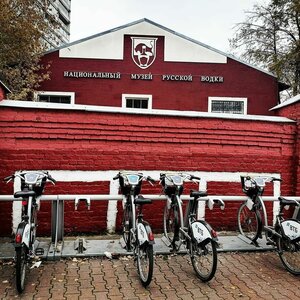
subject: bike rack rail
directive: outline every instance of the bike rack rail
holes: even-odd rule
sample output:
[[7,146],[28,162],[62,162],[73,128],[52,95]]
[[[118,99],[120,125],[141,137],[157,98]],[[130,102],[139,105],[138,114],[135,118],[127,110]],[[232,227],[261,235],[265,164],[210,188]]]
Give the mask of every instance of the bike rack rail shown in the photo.
[[[77,210],[79,203],[84,202],[89,210],[91,201],[106,201],[113,200],[118,201],[122,200],[122,195],[87,195],[69,194],[67,195],[42,195],[40,199],[42,201],[52,201],[51,210],[51,244],[48,253],[48,258],[57,259],[61,257],[62,247],[63,242],[64,238],[64,201],[75,201],[75,210]],[[228,201],[232,202],[237,201],[244,201],[248,199],[247,196],[231,196],[209,195],[209,196],[198,199],[200,202],[209,200],[210,199],[220,199],[224,201],[224,202]],[[14,195],[0,195],[0,201],[21,201],[20,197],[17,199],[12,196]],[[149,198],[153,200],[166,200],[166,195],[156,195],[144,194]],[[262,201],[271,201],[273,202],[278,201],[278,197],[270,196],[264,196]],[[81,246],[86,242],[81,239],[75,241],[75,244]],[[183,200],[188,200],[193,199],[187,195],[182,195],[181,198]],[[293,199],[300,201],[300,197],[289,196],[284,198]],[[293,217],[297,218],[299,213],[299,209],[295,211]]]

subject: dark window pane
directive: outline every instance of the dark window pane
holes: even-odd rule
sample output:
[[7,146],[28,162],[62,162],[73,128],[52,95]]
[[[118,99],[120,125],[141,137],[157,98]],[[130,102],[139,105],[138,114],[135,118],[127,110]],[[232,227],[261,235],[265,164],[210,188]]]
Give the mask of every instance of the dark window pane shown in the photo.
[[126,99],[126,107],[132,108],[133,104],[133,103],[132,99]]
[[49,97],[45,95],[39,95],[39,101],[42,102],[49,102]]
[[61,96],[50,96],[50,102],[55,103],[60,103],[61,102],[60,97]]
[[66,96],[62,96],[61,99],[61,103],[64,103],[69,104],[70,102],[70,97]]
[[138,108],[147,109],[148,107],[148,100],[146,99],[140,99],[137,98],[133,99],[126,99],[126,107],[129,108],[135,108],[140,109]]
[[135,99],[134,102],[134,108],[140,108],[141,104],[140,102],[142,101]]
[[229,101],[215,100],[213,101],[212,102],[212,112],[223,113],[242,114],[244,113],[244,102],[242,101]]
[[148,108],[148,100],[142,100],[141,103],[141,108],[146,109]]
[[65,103],[70,104],[71,102],[71,96],[67,96],[53,95],[39,95],[38,98],[40,102],[44,102],[59,103]]

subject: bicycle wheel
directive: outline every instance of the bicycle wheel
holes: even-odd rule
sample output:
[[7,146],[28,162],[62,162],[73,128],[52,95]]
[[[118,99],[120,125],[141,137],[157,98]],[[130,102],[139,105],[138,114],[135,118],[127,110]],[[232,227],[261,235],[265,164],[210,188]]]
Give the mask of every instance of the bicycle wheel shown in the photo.
[[145,287],[149,285],[152,279],[153,271],[154,260],[153,257],[153,245],[144,245],[137,247],[137,261],[138,273],[143,286],[145,286]]
[[289,239],[285,237],[280,238],[280,236],[277,241],[277,245],[279,256],[285,268],[291,273],[295,275],[300,275],[300,241],[296,242],[294,242]]
[[130,205],[126,204],[126,205],[123,212],[123,218],[122,222],[123,230],[122,234],[126,245],[126,250],[131,250],[131,246],[132,234],[131,230],[132,226],[132,210]]
[[23,247],[16,248],[16,285],[18,293],[22,293],[24,289],[25,285],[25,280],[27,264],[27,253],[25,249],[25,247],[21,246]]
[[216,271],[217,265],[217,255],[216,244],[211,239],[205,244],[198,244],[196,240],[192,240],[189,245],[190,245],[190,251],[191,261],[194,269],[197,275],[202,281],[206,282],[210,280],[214,277]]
[[170,208],[169,209],[167,203],[164,209],[164,220],[163,218],[164,224],[164,234],[167,239],[173,244],[174,244],[177,239],[178,241],[179,235],[179,229],[180,223],[178,210],[178,206],[173,204],[172,204]]
[[258,239],[261,234],[262,230],[262,221],[260,212],[257,210],[251,210],[247,207],[246,203],[243,203],[240,207],[238,211],[238,229],[240,233],[254,242]]

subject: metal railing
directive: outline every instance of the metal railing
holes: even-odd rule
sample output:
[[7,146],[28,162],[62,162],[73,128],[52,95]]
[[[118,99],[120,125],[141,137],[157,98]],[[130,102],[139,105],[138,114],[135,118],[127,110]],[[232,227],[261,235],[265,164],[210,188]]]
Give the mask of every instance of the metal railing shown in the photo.
[[[88,195],[68,194],[70,195],[63,194],[61,195],[42,195],[39,200],[46,201],[52,201],[51,214],[51,241],[53,245],[53,252],[58,251],[58,245],[63,242],[64,230],[64,201],[75,201],[75,211],[82,200],[86,203],[88,208],[90,207],[90,201],[105,201],[114,200],[118,201],[123,199],[121,195]],[[205,201],[216,198],[220,199],[224,201],[244,201],[249,198],[246,196],[238,196],[211,195],[199,199],[200,202]],[[17,199],[12,195],[0,195],[0,201],[20,201],[23,199],[17,198]],[[144,195],[153,200],[166,200],[166,196],[162,195],[144,194]],[[278,201],[278,197],[270,196],[265,196],[261,198],[265,201],[269,201],[273,202]],[[193,199],[188,195],[182,195],[181,198],[183,200],[188,200]],[[300,197],[288,196],[284,198],[293,199],[300,201]],[[295,211],[294,215],[299,213]]]

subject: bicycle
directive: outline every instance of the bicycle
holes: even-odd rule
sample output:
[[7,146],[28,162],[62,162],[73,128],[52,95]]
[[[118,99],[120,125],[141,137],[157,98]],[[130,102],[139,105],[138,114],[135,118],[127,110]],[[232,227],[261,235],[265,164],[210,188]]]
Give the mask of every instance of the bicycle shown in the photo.
[[37,221],[37,212],[39,209],[39,201],[44,189],[47,179],[54,184],[57,182],[46,172],[39,171],[25,172],[26,171],[3,178],[7,183],[17,177],[21,179],[21,191],[14,193],[14,198],[22,198],[22,204],[21,221],[17,228],[15,236],[15,251],[16,273],[16,285],[18,293],[22,293],[24,291],[25,285],[26,270],[29,263],[34,257],[43,255],[44,251],[43,248],[35,248]]
[[[181,196],[183,189],[184,182],[187,180],[197,182],[200,178],[189,174],[179,173],[160,173],[160,182],[163,188],[163,191],[167,198],[166,204],[164,210],[164,215],[163,219],[164,227],[164,234],[173,252],[179,252],[182,244],[184,244],[190,256],[192,265],[198,277],[205,282],[211,280],[215,274],[217,266],[217,249],[218,241],[216,232],[206,221],[197,219],[198,201],[203,197],[207,196],[206,191],[191,191],[190,196],[193,199],[188,202],[184,217],[183,212]],[[211,210],[214,204],[219,204],[223,210],[225,208],[224,202],[220,199],[210,199],[206,202]]]
[[143,219],[143,212],[142,214],[143,205],[152,203],[151,199],[144,198],[140,193],[143,180],[147,180],[152,185],[155,181],[149,176],[145,177],[142,173],[126,172],[119,172],[113,179],[119,179],[120,188],[123,196],[123,205],[122,234],[125,244],[126,251],[132,251],[137,264],[138,273],[142,284],[145,287],[149,285],[152,279],[154,263],[154,256],[153,252],[154,238],[151,228],[148,222]]
[[[240,233],[255,243],[259,237],[262,238],[262,232],[264,232],[268,244],[275,247],[284,266],[289,272],[295,275],[300,275],[300,221],[292,218],[286,219],[285,220],[283,210],[285,206],[300,206],[300,205],[295,199],[287,199],[283,197],[278,197],[279,203],[279,213],[276,215],[274,227],[268,225],[266,209],[262,197],[265,186],[267,182],[282,181],[281,179],[272,177],[259,177],[241,176],[242,186],[243,190],[249,198],[240,206],[238,214],[238,225]],[[264,219],[262,220],[260,211],[263,211]],[[252,227],[253,219],[255,224]]]
[[259,176],[255,177],[247,176],[241,176],[241,180],[242,188],[243,192],[248,196],[247,200],[241,204],[238,210],[238,228],[239,232],[253,243],[256,244],[258,238],[262,238],[263,227],[263,223],[262,214],[264,219],[264,224],[268,225],[267,224],[267,215],[265,206],[262,199],[262,196],[264,192],[265,184],[267,182],[281,181],[282,180],[277,178],[271,177],[265,177]]

